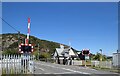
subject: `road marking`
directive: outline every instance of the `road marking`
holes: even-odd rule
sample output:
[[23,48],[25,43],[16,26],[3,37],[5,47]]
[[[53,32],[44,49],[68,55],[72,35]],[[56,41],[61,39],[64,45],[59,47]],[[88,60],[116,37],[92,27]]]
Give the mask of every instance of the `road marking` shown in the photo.
[[[63,72],[61,73],[38,73],[41,74],[71,74],[73,72]],[[76,73],[75,72],[75,74],[76,74]]]
[[85,74],[89,74],[91,73],[82,72],[69,69],[65,68],[60,68],[55,66],[42,64],[40,63],[36,63],[44,66],[48,66],[53,68],[57,68],[69,71],[77,73]]
[[39,69],[43,71],[46,71],[44,69],[40,68],[39,68],[35,66],[35,68]]
[[89,74],[91,73],[82,72],[69,69],[63,68],[61,69],[67,70],[73,72],[84,74]]
[[90,68],[81,67],[78,69],[88,69],[96,71],[98,70]]
[[55,74],[69,74],[73,72],[63,72],[61,73],[52,73]]

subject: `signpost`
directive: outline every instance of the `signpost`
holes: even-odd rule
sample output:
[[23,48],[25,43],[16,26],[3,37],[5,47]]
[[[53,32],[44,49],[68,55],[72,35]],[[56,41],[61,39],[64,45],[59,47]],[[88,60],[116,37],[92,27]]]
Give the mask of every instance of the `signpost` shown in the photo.
[[[30,18],[28,18],[28,29],[27,38],[25,40],[25,44],[21,43],[19,46],[19,51],[22,55],[23,53],[22,61],[21,65],[22,65],[25,70],[24,70],[26,74],[27,70],[26,69],[30,68],[31,65],[33,65],[33,61],[32,63],[29,58],[31,53],[33,52],[33,45],[31,44],[29,44],[29,40],[30,30]],[[30,65],[29,66],[29,64],[30,64]]]
[[82,51],[82,55],[86,56],[85,57],[85,68],[86,66],[86,60],[90,59],[89,58],[90,53],[90,49],[83,49]]
[[85,55],[85,60],[89,60],[89,56],[87,55]]

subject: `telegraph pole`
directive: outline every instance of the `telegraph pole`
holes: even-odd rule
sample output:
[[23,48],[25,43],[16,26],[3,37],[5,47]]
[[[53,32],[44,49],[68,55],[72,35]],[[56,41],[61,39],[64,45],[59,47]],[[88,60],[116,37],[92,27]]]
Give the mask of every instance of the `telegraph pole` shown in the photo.
[[[18,46],[19,46],[20,40],[20,31],[18,31]],[[18,48],[19,51],[19,47]]]
[[38,59],[39,61],[40,52],[39,47],[39,43],[38,45]]

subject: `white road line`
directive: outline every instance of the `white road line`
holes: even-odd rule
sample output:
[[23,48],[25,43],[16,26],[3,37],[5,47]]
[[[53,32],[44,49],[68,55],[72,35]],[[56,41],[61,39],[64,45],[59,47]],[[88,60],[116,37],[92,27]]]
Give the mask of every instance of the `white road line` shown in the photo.
[[61,73],[38,73],[41,74],[71,74],[73,72],[63,72]]
[[57,68],[69,71],[78,73],[85,74],[89,74],[91,73],[82,72],[69,69],[56,67],[57,66],[47,65],[39,63],[36,64],[38,64],[51,67],[53,68]]
[[35,68],[39,69],[43,71],[46,71],[44,69],[40,68],[39,68],[35,66]]
[[88,68],[81,67],[78,69],[88,69],[96,71],[98,70],[94,69],[90,68],[92,69]]
[[73,72],[63,72],[61,73],[52,73],[55,74],[69,74]]
[[82,72],[69,69],[63,68],[61,69],[67,70],[73,72],[84,74],[89,74],[91,73]]

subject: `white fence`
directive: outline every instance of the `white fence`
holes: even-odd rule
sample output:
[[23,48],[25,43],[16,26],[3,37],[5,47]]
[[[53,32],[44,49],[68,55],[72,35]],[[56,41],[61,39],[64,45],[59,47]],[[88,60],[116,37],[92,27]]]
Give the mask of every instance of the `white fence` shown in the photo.
[[73,61],[73,65],[82,65],[82,61],[74,60]]
[[104,68],[112,68],[113,64],[112,66],[112,61],[91,61],[91,66]]
[[2,55],[1,58],[1,64],[2,74],[30,74],[34,72],[34,56],[32,55]]
[[99,66],[99,61],[91,61],[91,66],[95,66],[95,67]]
[[[103,68],[110,68],[111,70],[112,66],[113,68],[112,61],[101,61],[103,62],[99,61],[90,61],[89,65],[91,66]],[[72,65],[84,65],[83,61],[81,61],[73,60],[72,63]],[[88,64],[87,63],[87,65],[88,65]]]

